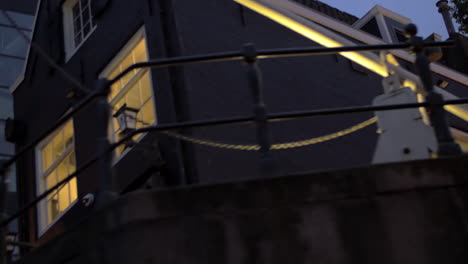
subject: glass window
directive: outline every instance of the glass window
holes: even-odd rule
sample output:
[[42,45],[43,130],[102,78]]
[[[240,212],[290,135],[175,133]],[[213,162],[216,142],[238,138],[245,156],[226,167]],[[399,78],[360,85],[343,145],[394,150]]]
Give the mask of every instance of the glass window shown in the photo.
[[6,119],[9,117],[13,117],[13,97],[8,90],[0,89],[0,119]]
[[[14,21],[18,27],[24,29],[28,30],[32,30],[33,25],[34,21],[34,16],[20,13],[17,12],[7,11],[7,13]],[[11,26],[11,24],[8,19],[8,18],[4,16],[2,12],[0,12],[0,25],[4,25]]]
[[64,16],[64,21],[65,41],[68,58],[73,54],[92,32],[95,27],[95,24],[92,16],[91,5],[91,0],[67,0],[63,6]]
[[[127,107],[137,109],[137,127],[147,126],[156,123],[156,119],[154,103],[152,93],[152,89],[150,73],[147,69],[135,69],[122,78],[111,87],[111,92],[109,96],[109,100],[113,108],[113,113],[117,112],[125,104]],[[115,62],[111,63],[104,72],[103,77],[112,78],[116,76],[132,64],[148,60],[146,42],[141,29],[137,34],[117,56]],[[111,124],[112,128],[112,137],[115,142],[122,136],[122,132],[115,117]],[[119,155],[126,149],[123,146],[117,149],[117,155]],[[140,138],[136,136],[135,140]]]
[[[75,164],[73,125],[72,121],[68,121],[64,126],[56,131],[52,136],[41,143],[38,152],[38,172],[39,194],[51,188],[74,172],[76,168]],[[40,219],[39,224],[42,231],[53,223],[77,198],[77,189],[76,178],[65,183],[59,188],[48,196],[46,200],[40,205],[39,211]]]
[[23,59],[19,59],[8,57],[2,56],[0,53],[0,86],[6,86],[8,87],[12,85],[16,80],[23,69],[24,60]]
[[[4,27],[0,26],[0,54],[19,57],[20,58],[24,58],[26,54],[28,48],[28,44],[20,34],[14,28],[8,27]],[[29,32],[23,31],[27,35],[31,34]]]

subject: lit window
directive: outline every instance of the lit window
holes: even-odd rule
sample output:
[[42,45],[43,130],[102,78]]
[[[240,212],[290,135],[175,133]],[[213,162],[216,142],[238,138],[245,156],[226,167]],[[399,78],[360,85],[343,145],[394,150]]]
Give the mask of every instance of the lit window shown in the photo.
[[92,32],[95,28],[95,24],[93,20],[91,8],[91,0],[68,0],[63,4],[64,36],[65,46],[67,58],[68,60],[87,38]]
[[[64,126],[57,130],[49,137],[39,144],[37,151],[37,171],[38,193],[40,194],[56,185],[57,183],[65,178],[75,171],[74,136],[72,121],[68,121]],[[38,209],[39,223],[39,230],[42,232],[60,217],[70,206],[77,198],[77,185],[76,178],[74,178],[64,184],[41,202]]]
[[[109,99],[114,114],[124,105],[137,111],[136,118],[136,128],[140,128],[152,124],[156,122],[155,110],[153,98],[153,92],[150,71],[146,69],[134,69],[114,84],[112,85]],[[129,66],[138,62],[147,61],[148,59],[144,30],[140,29],[138,32],[120,52],[100,76],[110,79],[114,78]],[[111,137],[114,142],[124,135],[119,127],[117,119],[113,118],[111,125],[112,130]],[[116,150],[117,155],[121,155],[126,146],[121,146]],[[136,136],[133,140],[136,140],[142,136]]]

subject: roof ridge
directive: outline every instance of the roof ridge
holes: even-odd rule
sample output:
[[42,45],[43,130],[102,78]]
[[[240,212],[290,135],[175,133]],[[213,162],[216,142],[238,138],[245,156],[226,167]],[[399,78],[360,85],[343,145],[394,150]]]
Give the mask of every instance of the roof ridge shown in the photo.
[[324,14],[350,25],[359,20],[359,18],[353,15],[338,9],[323,2],[318,0],[294,0],[294,1],[299,3],[316,10]]

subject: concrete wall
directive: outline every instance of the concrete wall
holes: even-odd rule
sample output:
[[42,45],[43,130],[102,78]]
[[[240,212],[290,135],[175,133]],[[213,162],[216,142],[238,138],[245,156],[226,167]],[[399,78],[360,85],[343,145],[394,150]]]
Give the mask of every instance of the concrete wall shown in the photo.
[[468,205],[466,183],[468,156],[464,158],[410,162],[315,174],[305,174],[271,179],[159,191],[142,191],[126,195],[74,227],[68,227],[68,233],[38,248],[22,260],[21,264],[43,263],[56,264],[156,263],[160,264],[195,263],[211,264],[228,263],[276,264],[289,263],[322,263],[335,264],[358,263],[362,264],[391,263],[433,264],[438,263],[465,263],[468,259],[466,248],[468,240],[466,210]]

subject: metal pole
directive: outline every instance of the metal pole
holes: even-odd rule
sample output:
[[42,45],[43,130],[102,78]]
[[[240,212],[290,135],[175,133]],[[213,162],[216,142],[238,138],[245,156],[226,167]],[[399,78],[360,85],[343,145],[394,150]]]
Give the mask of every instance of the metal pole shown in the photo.
[[269,130],[266,106],[264,102],[263,85],[261,73],[257,63],[257,51],[254,45],[250,43],[243,46],[244,61],[247,63],[247,74],[248,82],[252,92],[254,107],[254,120],[257,126],[257,140],[260,147],[262,172],[265,176],[270,175],[273,169],[274,161],[270,151],[271,143],[270,131]]
[[445,25],[450,36],[456,32],[450,13],[451,9],[449,5],[447,0],[441,0],[437,2],[436,5],[439,8],[438,11],[441,15],[442,14]]
[[430,63],[426,55],[426,50],[422,45],[424,42],[422,38],[417,36],[417,27],[413,24],[409,24],[405,29],[406,34],[410,37],[410,42],[413,46],[413,50],[416,54],[416,59],[415,63],[416,71],[420,77],[421,81],[426,92],[425,101],[430,104],[426,109],[429,114],[430,121],[435,133],[438,143],[438,156],[449,156],[458,155],[462,153],[460,146],[455,141],[449,129],[449,125],[446,117],[446,113],[444,109],[444,101],[443,96],[433,90],[434,85],[432,77],[432,73],[430,67]]
[[[7,217],[7,200],[8,196],[7,189],[7,179],[8,169],[3,166],[5,162],[4,160],[0,160],[0,219],[2,223]],[[7,264],[7,250],[6,237],[8,225],[0,226],[0,264]]]
[[99,191],[97,199],[97,204],[98,208],[102,208],[116,197],[116,194],[112,192],[113,188],[112,169],[111,163],[112,157],[112,151],[110,151],[110,143],[108,137],[110,117],[110,106],[108,102],[108,97],[110,90],[110,82],[106,79],[99,79],[96,84],[96,88],[99,92],[97,98],[97,118],[98,122],[96,127],[98,133],[97,144],[99,156],[99,160],[98,164],[99,168],[99,179],[100,183],[99,187]]

